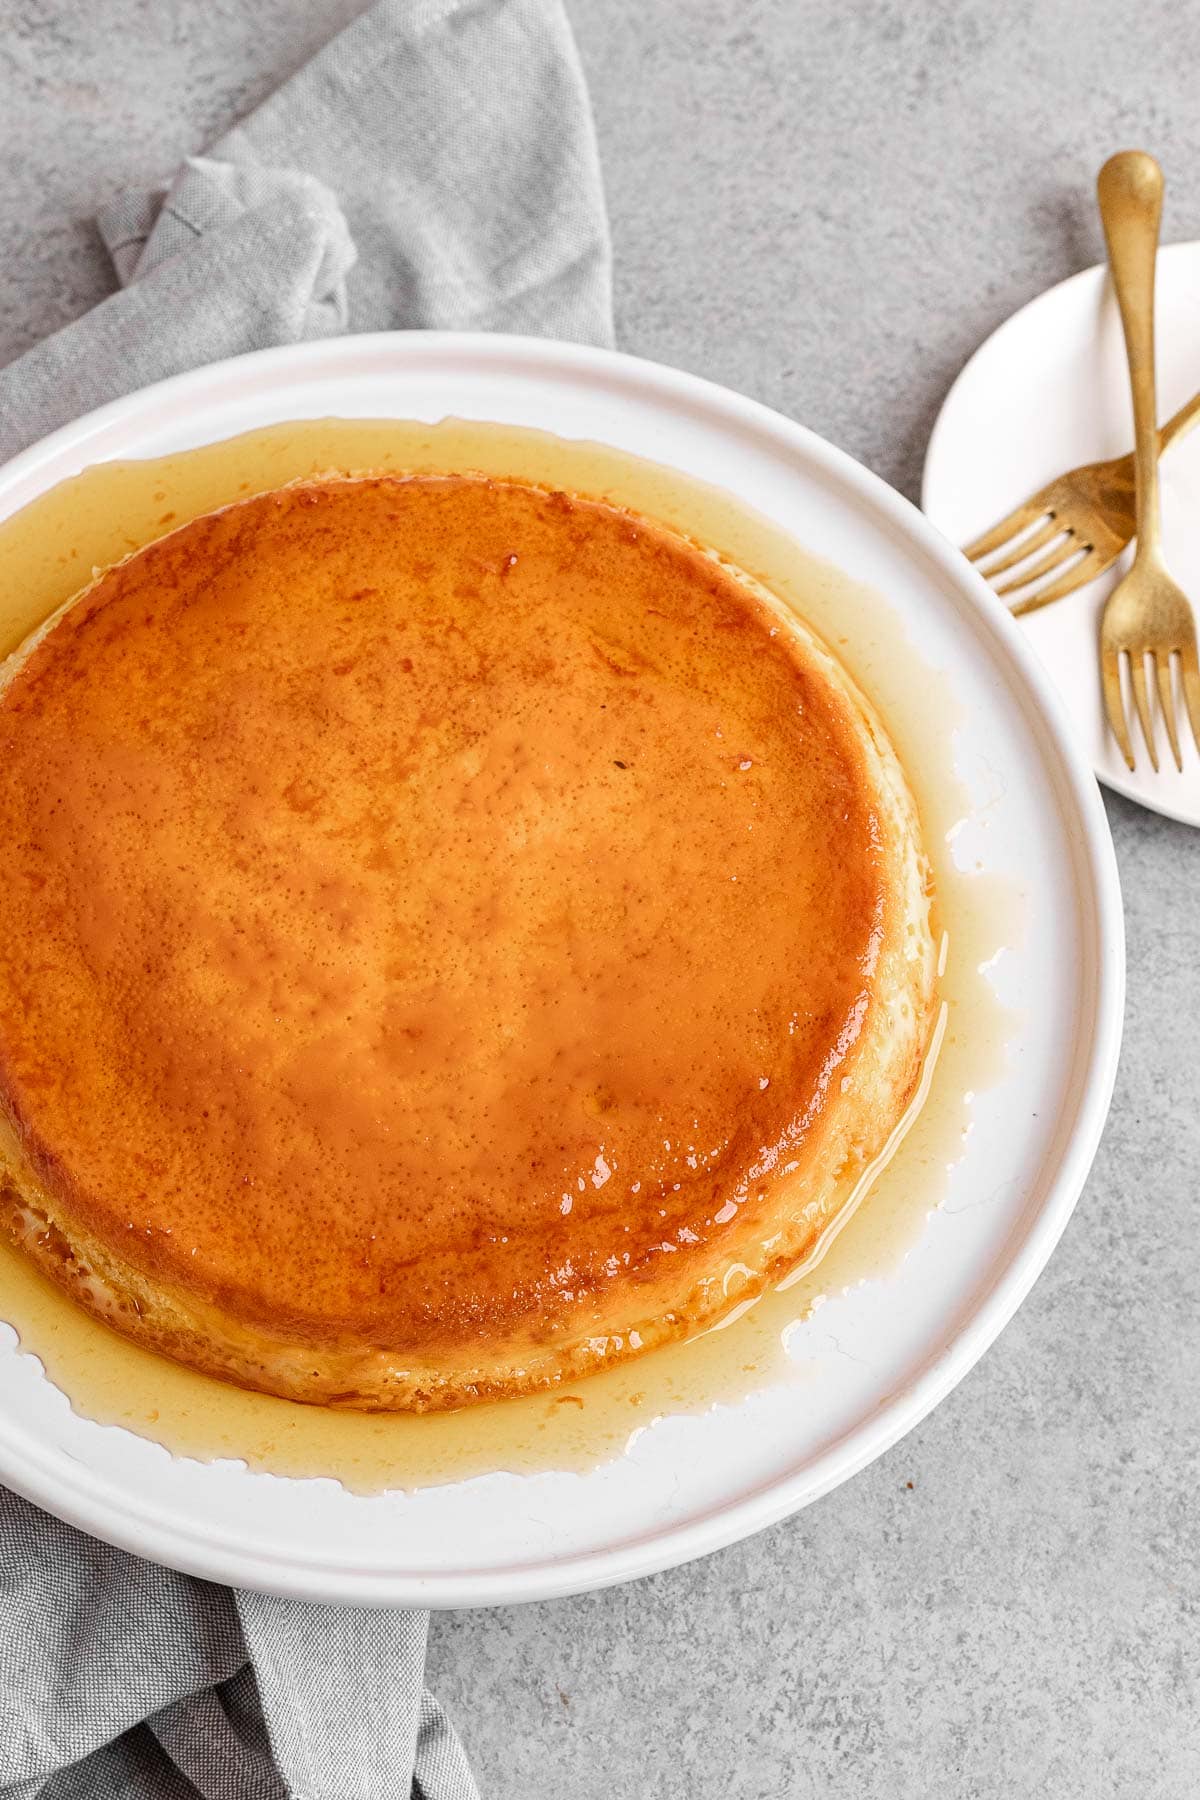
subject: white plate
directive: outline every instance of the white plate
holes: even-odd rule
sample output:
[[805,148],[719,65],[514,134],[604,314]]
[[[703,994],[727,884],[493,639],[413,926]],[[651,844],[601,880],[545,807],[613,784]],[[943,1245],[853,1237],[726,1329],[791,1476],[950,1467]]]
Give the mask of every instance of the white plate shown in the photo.
[[870,1286],[829,1302],[801,1331],[820,1378],[803,1389],[776,1387],[736,1405],[659,1422],[623,1457],[587,1475],[489,1476],[438,1490],[360,1498],[329,1481],[295,1481],[177,1459],[126,1432],[79,1420],[0,1325],[0,1479],[92,1534],[208,1578],[328,1601],[466,1606],[554,1596],[639,1576],[717,1548],[786,1516],[855,1473],[910,1429],[968,1370],[1010,1318],[1051,1252],[1085,1179],[1107,1109],[1120,1037],[1124,941],[1114,860],[1099,794],[1040,666],[987,588],[916,510],[848,457],[770,410],[691,376],[618,355],[534,340],[414,333],[356,338],[271,351],[198,371],[121,401],[60,432],[0,471],[0,517],[96,459],[159,454],[281,419],[338,415],[492,419],[607,442],[723,485],[793,531],[804,544],[890,596],[932,664],[945,670],[965,710],[958,760],[976,801],[964,839],[980,866],[1011,875],[1027,896],[1025,941],[1004,957],[1004,998],[1025,1017],[1002,1081],[977,1099],[974,1127],[947,1201],[886,1291]]
[[[927,448],[921,502],[928,517],[956,544],[968,543],[1053,477],[1081,464],[1124,454],[1132,448],[1131,406],[1120,318],[1105,268],[1092,268],[1047,291],[1010,318],[978,350],[960,374],[945,401]],[[1104,601],[1131,558],[1129,551],[1114,568],[1061,601],[1018,621],[1062,693],[1080,743],[1102,782],[1149,808],[1200,826],[1200,754],[1185,725],[1180,731],[1184,770],[1178,773],[1164,744],[1165,762],[1156,775],[1138,739],[1138,769],[1129,772],[1104,720],[1097,660],[1098,622]],[[1164,421],[1200,387],[1200,242],[1167,246],[1159,254],[1156,302],[1159,413]],[[1164,547],[1169,565],[1186,592],[1200,605],[1200,430],[1171,447],[1161,464]]]

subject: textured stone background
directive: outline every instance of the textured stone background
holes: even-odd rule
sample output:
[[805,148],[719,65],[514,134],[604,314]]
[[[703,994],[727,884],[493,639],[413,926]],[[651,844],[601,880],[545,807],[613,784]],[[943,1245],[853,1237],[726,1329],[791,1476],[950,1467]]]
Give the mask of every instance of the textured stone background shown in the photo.
[[[793,1521],[698,1565],[577,1601],[434,1619],[430,1678],[459,1721],[486,1794],[531,1800],[654,1795],[666,1800],[1003,1800],[1036,1793],[1058,1800],[1192,1800],[1200,1790],[1200,1237],[1200,836],[1110,801],[1129,918],[1129,1022],[1115,1107],[1097,1166],[1065,1240],[1031,1298],[985,1361],[918,1431],[867,1472]],[[626,348],[714,376],[804,420],[915,496],[926,435],[950,380],[976,345],[1009,311],[1101,253],[1090,184],[1106,153],[1135,141],[1157,150],[1168,170],[1167,237],[1200,237],[1200,123],[1194,59],[1200,0],[909,0],[575,0],[573,12],[597,111],[616,244],[619,335]],[[0,0],[0,360],[106,293],[110,276],[88,217],[119,186],[162,175],[254,103],[359,8],[354,0]]]

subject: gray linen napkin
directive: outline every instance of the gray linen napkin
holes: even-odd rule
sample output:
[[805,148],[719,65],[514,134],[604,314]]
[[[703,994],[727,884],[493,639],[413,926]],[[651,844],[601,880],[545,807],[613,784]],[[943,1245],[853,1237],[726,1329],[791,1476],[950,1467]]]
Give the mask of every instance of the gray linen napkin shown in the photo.
[[[8,455],[93,406],[181,369],[275,343],[392,326],[507,330],[611,342],[610,251],[589,105],[561,0],[383,0],[342,34],[248,120],[182,169],[164,193],[125,195],[100,220],[122,290],[0,373],[0,455]],[[477,1792],[458,1739],[423,1682],[427,1613],[322,1607],[230,1591],[172,1573],[99,1544],[0,1489],[0,1800],[286,1800],[471,1799]]]
[[6,457],[87,410],[157,379],[230,355],[284,342],[396,327],[514,331],[605,344],[612,342],[609,237],[590,109],[573,39],[559,0],[383,0],[347,29],[249,118],[200,156],[187,159],[166,192],[122,196],[99,219],[123,290],[0,372],[0,457]]

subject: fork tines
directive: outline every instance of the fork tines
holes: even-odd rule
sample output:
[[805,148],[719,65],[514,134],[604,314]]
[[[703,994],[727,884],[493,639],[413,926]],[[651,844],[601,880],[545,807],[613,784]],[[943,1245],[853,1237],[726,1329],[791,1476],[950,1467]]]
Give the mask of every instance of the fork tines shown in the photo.
[[1136,767],[1121,670],[1128,669],[1128,685],[1154,772],[1159,770],[1147,675],[1147,662],[1176,768],[1182,771],[1182,757],[1177,731],[1171,666],[1178,662],[1180,690],[1195,742],[1200,751],[1200,663],[1195,642],[1185,642],[1173,650],[1117,648],[1108,643],[1102,647],[1101,670],[1104,701],[1109,723],[1130,771]]
[[[1082,541],[1071,527],[1061,524],[1054,511],[1038,497],[1022,505],[964,549],[964,553],[992,585],[996,576],[1014,571],[1012,578],[993,590],[1001,597],[1031,588],[1031,584],[1046,581],[1046,585],[1034,588],[1010,606],[1015,615],[1026,613],[1065,596],[1100,572],[1101,560],[1092,544]],[[1033,563],[1028,560],[1040,549],[1046,552]]]

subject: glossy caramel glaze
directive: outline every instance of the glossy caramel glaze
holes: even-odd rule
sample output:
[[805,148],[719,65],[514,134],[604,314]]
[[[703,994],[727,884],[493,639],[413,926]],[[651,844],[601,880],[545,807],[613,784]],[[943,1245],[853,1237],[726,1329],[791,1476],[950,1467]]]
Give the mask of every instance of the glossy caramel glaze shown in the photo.
[[598,503],[488,479],[336,479],[284,489],[196,521],[100,577],[0,682],[0,1105],[9,1125],[9,1229],[87,1304],[181,1359],[272,1391],[348,1405],[447,1406],[552,1380],[706,1324],[804,1255],[854,1174],[886,1137],[916,1081],[932,999],[932,961],[915,818],[880,731],[834,663],[735,573],[668,531]]

